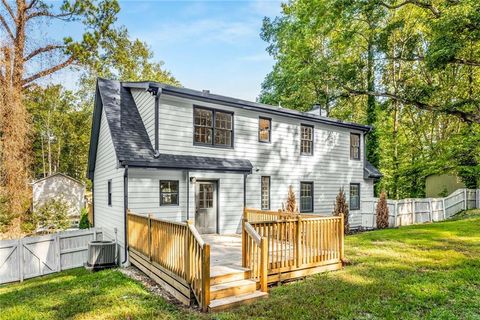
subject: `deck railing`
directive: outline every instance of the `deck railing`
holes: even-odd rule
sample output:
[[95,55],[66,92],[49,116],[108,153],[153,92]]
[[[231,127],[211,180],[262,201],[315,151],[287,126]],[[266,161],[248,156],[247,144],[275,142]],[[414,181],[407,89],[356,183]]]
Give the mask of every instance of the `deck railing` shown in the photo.
[[199,304],[203,310],[207,309],[210,298],[210,248],[209,244],[205,243],[194,226],[190,221],[185,222],[180,222],[168,221],[154,218],[149,215],[139,215],[128,211],[127,219],[128,233],[128,244],[129,250],[133,249],[137,253],[143,255],[145,259],[161,267],[163,271],[172,276],[170,273],[184,280],[191,288]]
[[[291,215],[289,219],[282,213],[277,213],[272,211],[260,213],[256,210],[245,209],[244,216],[252,218],[261,217],[259,221],[249,221],[244,217],[244,230],[248,226],[254,229],[259,236],[266,239],[268,255],[268,274],[291,271],[301,268],[306,268],[341,262],[344,257],[344,223],[343,216],[333,217],[323,217],[312,215],[305,215],[301,214]],[[247,261],[248,257],[254,254],[254,247],[245,242],[243,255],[244,257],[242,261]],[[266,215],[274,217],[272,221],[261,220]]]
[[250,270],[250,278],[260,283],[261,290],[267,293],[268,275],[268,256],[267,238],[261,237],[255,229],[245,220],[242,230],[242,265]]
[[187,252],[185,265],[187,266],[187,280],[191,285],[191,287],[199,304],[205,312],[210,302],[210,245],[204,241],[194,226],[191,221],[187,221],[188,228],[189,232],[187,240]]

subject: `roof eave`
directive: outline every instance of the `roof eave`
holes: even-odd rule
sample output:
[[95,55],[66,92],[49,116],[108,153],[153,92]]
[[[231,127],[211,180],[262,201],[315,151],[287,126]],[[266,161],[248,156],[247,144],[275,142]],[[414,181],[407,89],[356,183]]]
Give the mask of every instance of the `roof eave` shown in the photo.
[[184,166],[179,166],[167,165],[159,163],[154,163],[146,161],[130,160],[121,160],[120,163],[122,167],[127,165],[130,167],[147,168],[166,169],[189,170],[197,170],[231,172],[248,173],[252,173],[252,167],[218,167],[206,166],[202,167]]

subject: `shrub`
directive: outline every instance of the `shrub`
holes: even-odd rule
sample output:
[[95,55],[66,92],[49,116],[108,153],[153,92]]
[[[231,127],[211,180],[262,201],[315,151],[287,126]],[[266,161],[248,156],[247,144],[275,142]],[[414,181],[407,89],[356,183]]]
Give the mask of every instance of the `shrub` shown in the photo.
[[66,201],[62,199],[49,199],[35,210],[33,214],[34,219],[37,227],[45,229],[49,231],[63,230],[68,228],[71,224],[71,223],[68,217],[68,211],[69,207]]
[[386,194],[384,191],[382,191],[379,200],[377,204],[376,213],[376,218],[377,228],[380,229],[388,228],[389,226],[389,211],[387,203]]
[[87,208],[82,208],[81,213],[81,215],[79,223],[79,228],[82,229],[87,229],[91,227],[91,224],[88,218],[88,212]]
[[290,184],[288,191],[287,201],[285,205],[285,211],[288,212],[296,213],[298,212],[298,208],[296,202],[296,197],[292,187]]
[[346,198],[343,187],[342,186],[339,191],[338,195],[337,195],[333,213],[334,216],[338,216],[341,214],[345,215],[344,216],[344,232],[347,233],[349,232],[349,210]]

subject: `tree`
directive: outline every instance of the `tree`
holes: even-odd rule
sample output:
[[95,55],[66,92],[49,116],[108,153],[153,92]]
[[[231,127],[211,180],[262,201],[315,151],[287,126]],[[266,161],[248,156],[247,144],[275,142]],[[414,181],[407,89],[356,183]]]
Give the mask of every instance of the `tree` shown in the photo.
[[382,191],[379,198],[376,209],[376,220],[377,228],[380,229],[384,229],[389,227],[389,211],[387,203],[386,194],[384,191]]
[[26,93],[26,101],[27,109],[32,116],[33,124],[33,175],[37,178],[44,177],[56,172],[61,172],[80,180],[84,180],[88,153],[92,109],[90,105],[81,104],[75,93],[64,89],[61,85],[51,85],[46,87],[32,86]]
[[477,63],[480,58],[480,35],[474,31],[480,20],[480,2],[471,0],[461,1],[449,1],[351,0],[295,0],[284,5],[281,16],[273,20],[265,18],[261,36],[268,44],[267,50],[275,60],[275,65],[263,82],[260,100],[300,110],[308,110],[312,104],[321,101],[318,88],[328,86],[328,105],[322,104],[331,117],[373,125],[374,130],[366,135],[366,154],[369,161],[380,169],[384,176],[374,190],[383,189],[394,198],[424,196],[425,177],[430,174],[454,171],[473,177],[479,170],[478,142],[471,141],[469,132],[478,132],[480,112],[478,100],[480,93],[480,75]]
[[343,215],[344,217],[344,230],[346,234],[349,232],[349,210],[346,198],[343,187],[341,187],[337,195],[335,204],[334,205],[333,216],[338,216]]
[[[2,1],[2,9],[0,13],[0,28],[5,36],[0,45],[0,104],[2,108],[0,114],[0,178],[0,196],[6,200],[7,210],[13,217],[22,214],[28,205],[28,188],[27,184],[30,174],[28,169],[31,161],[31,152],[30,118],[24,103],[24,91],[29,88],[38,80],[76,63],[80,63],[88,61],[92,55],[98,55],[98,42],[111,34],[111,26],[115,22],[119,7],[116,0],[103,0],[97,3],[89,0],[63,1],[61,5],[56,7],[40,0],[19,0],[15,3]],[[39,42],[31,38],[27,30],[39,25],[42,21],[47,22],[56,19],[61,19],[67,21],[80,20],[86,28],[81,40],[75,41],[71,38],[64,38],[63,43],[50,42],[43,39],[39,47],[30,48],[30,44]]]

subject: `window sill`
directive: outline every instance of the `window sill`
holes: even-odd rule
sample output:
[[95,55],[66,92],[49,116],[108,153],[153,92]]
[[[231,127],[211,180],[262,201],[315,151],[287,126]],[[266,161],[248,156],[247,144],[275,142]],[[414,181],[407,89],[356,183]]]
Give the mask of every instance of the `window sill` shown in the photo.
[[223,149],[234,149],[234,147],[232,146],[215,145],[207,144],[197,143],[193,143],[193,146],[196,147],[208,148]]

